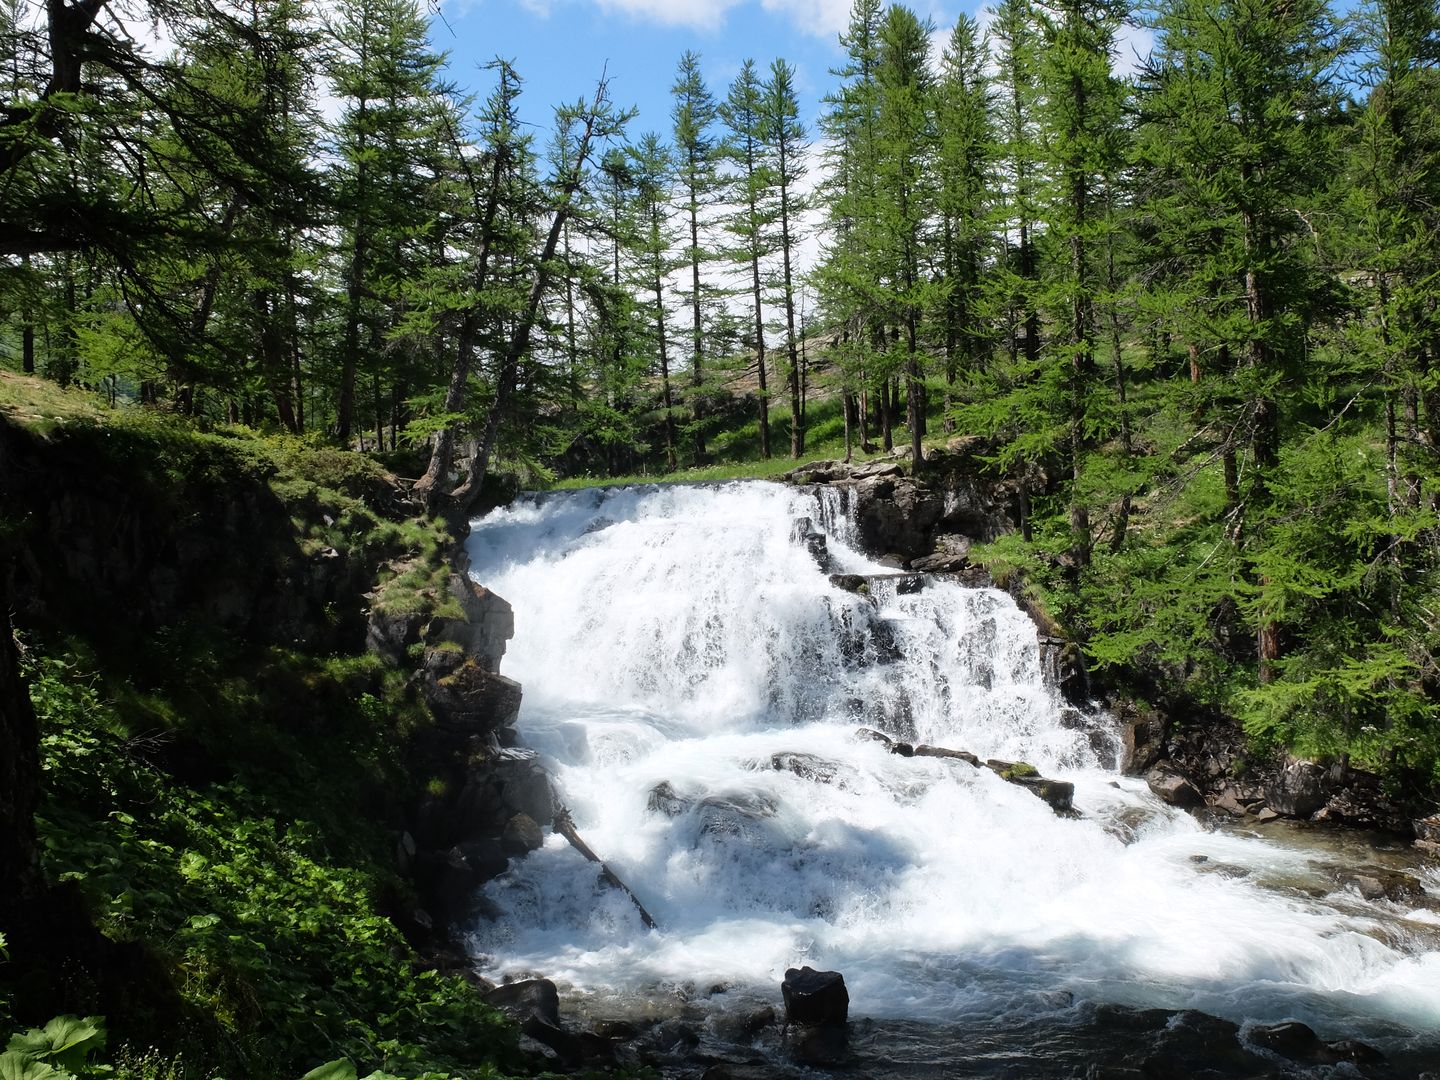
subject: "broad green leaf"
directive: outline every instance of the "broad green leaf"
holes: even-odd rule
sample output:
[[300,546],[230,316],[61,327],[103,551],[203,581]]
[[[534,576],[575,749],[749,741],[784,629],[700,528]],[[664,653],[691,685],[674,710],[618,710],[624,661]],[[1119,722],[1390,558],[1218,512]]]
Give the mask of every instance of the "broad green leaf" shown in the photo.
[[357,1071],[355,1065],[347,1059],[342,1058],[322,1065],[312,1070],[303,1076],[300,1080],[357,1080]]
[[30,1054],[39,1059],[73,1071],[81,1070],[88,1054],[103,1047],[105,1042],[104,1017],[94,1016],[81,1019],[69,1014],[52,1019],[43,1029],[31,1029],[23,1034],[17,1034],[10,1041],[6,1049]]
[[30,1054],[12,1049],[0,1055],[0,1080],[73,1080],[72,1074],[37,1059]]

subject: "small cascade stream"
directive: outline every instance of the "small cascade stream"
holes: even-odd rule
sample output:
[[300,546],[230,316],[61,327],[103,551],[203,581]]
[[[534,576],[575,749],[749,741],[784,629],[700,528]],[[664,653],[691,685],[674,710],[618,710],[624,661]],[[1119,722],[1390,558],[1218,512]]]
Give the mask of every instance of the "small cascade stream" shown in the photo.
[[[935,580],[912,592],[857,550],[853,523],[840,493],[752,483],[574,491],[524,499],[475,523],[469,543],[475,577],[514,605],[516,630],[503,670],[525,686],[519,735],[544,758],[580,833],[642,900],[660,927],[646,930],[635,908],[558,836],[490,884],[470,945],[490,976],[531,972],[611,998],[717,986],[772,1001],[785,968],[805,964],[844,972],[855,1016],[906,1024],[1023,1030],[1085,1002],[1197,1010],[1243,1023],[1299,1018],[1328,1038],[1360,1038],[1405,1061],[1440,1055],[1440,920],[1430,907],[1364,903],[1325,880],[1313,852],[1239,830],[1208,831],[1115,770],[1119,742],[1107,719],[1070,710],[1045,680],[1035,626],[1005,593]],[[1077,818],[1062,817],[1028,791],[958,760],[899,756],[855,733],[863,725],[906,739],[1034,765],[1045,775],[1074,783]],[[798,519],[827,534],[828,566],[791,537]],[[945,1056],[906,1027],[906,1051],[916,1062]],[[863,594],[832,586],[829,574],[871,575]],[[1440,896],[1440,876],[1431,871],[1424,884]]]

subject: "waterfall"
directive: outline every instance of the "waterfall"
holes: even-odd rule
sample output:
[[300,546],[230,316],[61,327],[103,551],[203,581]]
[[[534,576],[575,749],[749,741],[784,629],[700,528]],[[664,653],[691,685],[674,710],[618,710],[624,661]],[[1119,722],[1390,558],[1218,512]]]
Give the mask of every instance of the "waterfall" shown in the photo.
[[[1043,992],[1065,990],[1082,999],[1202,1010],[1237,1020],[1300,1017],[1318,1028],[1396,1045],[1440,1026],[1440,937],[1432,911],[1362,905],[1330,884],[1312,854],[1235,830],[1207,831],[1114,770],[1118,742],[1105,717],[1068,709],[1046,676],[1034,625],[1004,592],[896,576],[857,550],[853,511],[842,492],[745,483],[577,491],[526,498],[475,523],[469,544],[474,576],[514,605],[517,627],[504,670],[525,685],[519,735],[542,755],[580,831],[658,919],[655,931],[558,836],[490,884],[470,945],[497,972],[539,971],[576,987],[639,992],[689,983],[774,988],[786,968],[803,964],[845,972],[855,1015],[933,1020],[1045,1008]],[[899,756],[855,732],[864,725],[900,738],[1034,765],[1045,775],[1073,782],[1079,817],[1060,817],[1030,792],[959,760]],[[827,536],[821,556],[792,538],[803,518]],[[831,575],[864,575],[861,591],[850,591]]]

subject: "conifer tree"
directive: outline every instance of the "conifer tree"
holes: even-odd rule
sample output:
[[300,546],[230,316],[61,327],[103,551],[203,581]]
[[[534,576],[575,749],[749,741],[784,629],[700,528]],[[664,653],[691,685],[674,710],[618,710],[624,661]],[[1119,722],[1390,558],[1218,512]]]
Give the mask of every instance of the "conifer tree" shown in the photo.
[[433,173],[422,164],[439,136],[438,116],[433,103],[441,99],[436,80],[444,59],[427,44],[428,24],[415,0],[343,0],[332,31],[335,47],[329,74],[343,109],[334,133],[337,162],[334,182],[339,198],[345,285],[344,328],[340,349],[335,431],[342,444],[349,441],[356,423],[358,381],[363,375],[377,380],[382,370],[386,340],[398,324],[399,297],[386,285],[408,277],[406,261],[426,223],[423,187]]
[[730,201],[734,208],[727,218],[726,226],[738,243],[737,260],[745,263],[749,273],[756,370],[758,379],[758,422],[760,455],[764,460],[771,456],[762,263],[775,249],[771,234],[778,212],[773,207],[777,177],[773,153],[765,129],[765,91],[753,60],[746,58],[724,101],[719,107],[719,114],[730,131],[725,148],[736,169]]
[[876,75],[880,93],[877,191],[883,265],[902,342],[912,459],[917,467],[923,461],[923,364],[919,339],[921,315],[928,305],[929,288],[921,270],[928,260],[925,231],[935,205],[930,165],[934,148],[933,83],[928,57],[931,26],[920,21],[907,7],[891,5],[880,30],[880,57]]
[[718,167],[720,147],[712,131],[718,116],[717,106],[701,75],[699,54],[687,50],[681,57],[671,90],[674,149],[679,200],[688,228],[687,262],[689,273],[688,289],[682,290],[691,310],[690,338],[691,342],[690,374],[693,451],[697,464],[705,460],[704,395],[705,336],[703,315],[709,289],[703,279],[703,268],[713,257],[702,241],[702,212],[711,205],[720,187]]
[[982,291],[985,262],[990,244],[990,188],[993,182],[993,95],[986,72],[988,57],[975,20],[962,14],[956,22],[942,57],[940,76],[936,91],[936,197],[940,223],[937,260],[943,276],[936,317],[944,352],[944,430],[954,430],[952,411],[956,381],[962,371],[968,374],[983,366],[988,345]]
[[668,257],[674,243],[668,213],[668,192],[674,165],[670,152],[657,133],[647,132],[630,150],[637,195],[640,240],[638,254],[644,284],[649,293],[654,345],[662,396],[664,449],[667,470],[673,471],[678,465],[675,403],[672,391],[664,280],[669,268]]
[[[1336,94],[1328,75],[1336,57],[1335,31],[1323,0],[1304,0],[1279,6],[1255,0],[1228,0],[1217,9],[1205,0],[1169,0],[1157,10],[1157,48],[1144,80],[1142,149],[1147,165],[1167,177],[1168,196],[1151,210],[1183,245],[1173,256],[1190,258],[1191,293],[1214,296],[1212,332],[1228,362],[1229,401],[1222,402],[1226,449],[1248,452],[1247,476],[1227,476],[1229,532],[1235,544],[1261,554],[1264,523],[1283,430],[1281,387],[1306,380],[1307,333],[1314,301],[1327,295],[1314,260],[1307,212],[1325,182],[1326,145],[1332,136]],[[1271,679],[1280,651],[1278,619],[1279,595],[1267,589],[1263,573],[1250,609],[1261,680]]]
[[1052,181],[1044,212],[1048,237],[1056,252],[1046,294],[1057,331],[1050,345],[1056,382],[1063,378],[1063,439],[1070,472],[1069,517],[1072,562],[1081,569],[1089,562],[1092,543],[1088,494],[1084,487],[1085,458],[1102,426],[1094,403],[1097,362],[1098,308],[1106,288],[1104,254],[1107,230],[1113,224],[1105,211],[1102,192],[1107,177],[1113,176],[1123,151],[1121,86],[1112,74],[1114,42],[1124,7],[1113,0],[1057,0],[1043,11],[1044,54],[1041,69],[1043,130]]
[[785,345],[791,404],[791,456],[798,458],[804,450],[804,417],[803,363],[797,343],[795,254],[800,238],[800,219],[807,205],[797,188],[804,175],[808,147],[805,128],[800,121],[792,68],[781,58],[772,63],[769,80],[763,86],[761,128],[764,142],[772,156],[775,184],[778,252],[781,260],[779,284],[785,317]]
[[[884,12],[880,0],[853,0],[849,25],[839,42],[846,51],[847,63],[832,73],[843,80],[838,91],[826,99],[828,108],[820,123],[827,138],[827,180],[824,191],[828,235],[823,258],[816,272],[823,307],[842,328],[843,346],[833,354],[841,366],[842,393],[854,403],[845,405],[847,418],[854,412],[863,450],[869,451],[872,392],[890,377],[885,358],[883,299],[877,286],[876,253],[877,247],[876,187],[880,97],[877,79],[880,29]],[[890,417],[887,403],[877,409],[887,450],[890,442]]]

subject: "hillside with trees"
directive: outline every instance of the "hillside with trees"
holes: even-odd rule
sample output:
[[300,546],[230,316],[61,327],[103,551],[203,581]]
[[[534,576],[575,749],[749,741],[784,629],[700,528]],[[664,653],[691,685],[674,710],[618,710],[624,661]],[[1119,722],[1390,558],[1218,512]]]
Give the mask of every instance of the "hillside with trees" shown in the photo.
[[[1018,493],[1020,529],[972,553],[998,580],[1019,575],[1098,673],[1135,694],[1163,693],[1239,719],[1256,747],[1338,759],[1381,772],[1396,796],[1432,800],[1440,775],[1440,12],[1434,0],[1364,0],[1343,14],[1324,0],[996,0],[985,18],[936,29],[903,5],[854,0],[834,80],[813,124],[785,59],[757,56],[725,87],[706,85],[697,53],[677,57],[668,117],[639,116],[614,100],[601,63],[590,93],[557,109],[542,136],[519,120],[525,73],[496,58],[477,97],[458,91],[420,0],[233,2],[229,0],[6,0],[0,8],[0,366],[93,394],[114,413],[161,414],[197,440],[266,438],[305,454],[356,450],[401,478],[431,523],[464,521],[498,490],[710,467],[778,471],[768,460],[893,453],[922,475],[928,452],[958,438]],[[71,717],[101,708],[45,664],[27,661],[53,715]],[[28,745],[35,724],[14,686],[8,633],[0,673],[7,737]],[[0,852],[25,889],[34,884],[34,836]],[[165,26],[165,48],[138,45],[127,19]],[[1137,59],[1124,43],[1139,26],[1154,49]],[[375,978],[402,978],[372,941]],[[37,793],[25,790],[6,813],[27,814]]]

